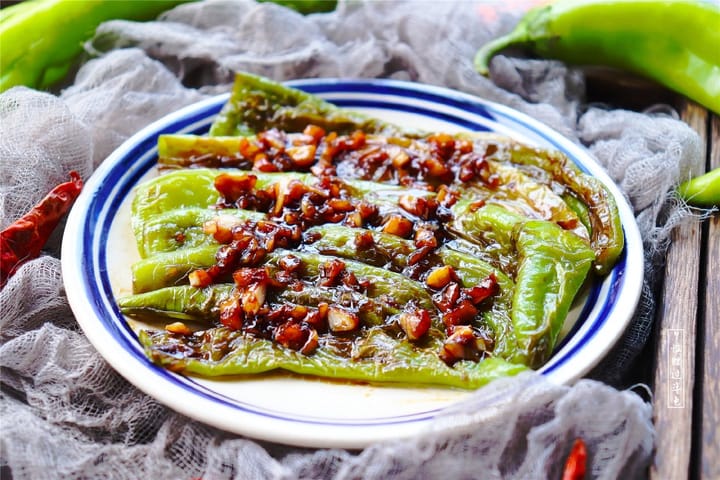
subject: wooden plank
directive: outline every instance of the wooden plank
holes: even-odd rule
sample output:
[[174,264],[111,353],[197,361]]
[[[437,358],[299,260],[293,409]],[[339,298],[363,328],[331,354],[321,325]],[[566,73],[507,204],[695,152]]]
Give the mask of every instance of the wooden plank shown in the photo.
[[[692,447],[693,393],[695,368],[696,322],[698,307],[698,290],[700,270],[701,240],[701,225],[696,222],[678,227],[672,232],[670,245],[666,259],[665,277],[659,312],[656,321],[657,340],[655,353],[653,414],[657,433],[655,457],[650,469],[650,478],[654,480],[679,480],[688,478],[690,470]],[[708,111],[692,102],[686,102],[681,109],[681,118],[700,134],[704,146],[707,139]]]
[[[705,274],[703,320],[700,324],[702,341],[701,369],[702,375],[700,379],[703,388],[696,397],[701,400],[700,413],[700,434],[698,439],[700,471],[698,476],[703,480],[720,480],[720,306],[720,214],[716,213],[708,222],[706,233],[707,237],[705,261]],[[710,169],[720,168],[720,116],[713,114],[711,124],[710,147]]]

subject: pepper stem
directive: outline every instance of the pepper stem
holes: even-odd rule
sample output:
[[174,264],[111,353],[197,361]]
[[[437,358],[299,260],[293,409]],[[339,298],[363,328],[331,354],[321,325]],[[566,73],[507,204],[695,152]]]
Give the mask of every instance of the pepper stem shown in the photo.
[[528,42],[528,36],[525,23],[521,22],[514,30],[507,34],[497,38],[487,43],[479,49],[474,58],[474,67],[477,72],[486,77],[489,73],[489,63],[492,57],[500,51],[514,44],[523,43]]

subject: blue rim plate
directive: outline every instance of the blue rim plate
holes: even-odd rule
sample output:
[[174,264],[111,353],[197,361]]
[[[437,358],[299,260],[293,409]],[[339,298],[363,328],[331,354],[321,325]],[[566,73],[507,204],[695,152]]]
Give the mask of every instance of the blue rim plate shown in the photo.
[[[421,432],[443,408],[473,393],[437,388],[380,387],[352,383],[320,381],[289,375],[208,379],[178,375],[151,364],[138,344],[134,324],[121,316],[114,299],[129,289],[129,265],[138,256],[129,232],[129,205],[135,184],[153,175],[157,156],[157,137],[164,133],[205,133],[229,96],[222,94],[182,109],[142,129],[108,157],[87,182],[67,221],[62,249],[62,263],[65,286],[72,310],[89,340],[113,368],[146,393],[179,412],[216,427],[256,438],[300,446],[358,448],[373,442],[401,438]],[[598,178],[608,187],[618,203],[627,244],[617,265],[604,280],[591,284],[573,310],[575,324],[541,372],[556,383],[570,383],[587,373],[609,350],[625,330],[639,300],[643,275],[641,238],[631,210],[619,189],[585,150],[544,125],[512,109],[448,89],[401,81],[314,79],[287,83],[339,105],[410,126],[437,131],[487,131],[505,134],[523,142],[564,152],[584,171]]]

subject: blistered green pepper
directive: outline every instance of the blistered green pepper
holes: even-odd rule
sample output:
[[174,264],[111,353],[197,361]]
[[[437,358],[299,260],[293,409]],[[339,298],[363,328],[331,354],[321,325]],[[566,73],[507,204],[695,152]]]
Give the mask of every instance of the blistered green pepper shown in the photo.
[[[201,322],[218,321],[220,316],[219,304],[233,296],[234,284],[214,284],[203,288],[198,288],[187,285],[166,287],[143,293],[125,296],[118,299],[118,305],[124,314],[145,317],[163,317],[180,320]],[[401,313],[398,305],[383,296],[372,298],[362,293],[345,289],[304,285],[302,290],[285,289],[272,295],[271,303],[289,303],[308,306],[316,306],[321,302],[338,305],[356,310],[363,324],[367,326],[383,325],[391,316]]]
[[124,314],[142,317],[151,317],[155,316],[186,321],[201,321],[218,320],[220,315],[220,303],[232,297],[234,284],[215,284],[204,288],[198,288],[187,285],[183,285],[160,288],[142,293],[124,296],[118,299],[118,305]]
[[266,217],[264,213],[240,209],[230,209],[214,210],[206,208],[192,207],[171,210],[151,217],[141,222],[136,222],[136,239],[141,259],[160,253],[171,252],[177,250],[198,247],[209,244],[215,244],[214,238],[205,232],[204,224],[211,221],[229,224],[261,220]]
[[584,282],[595,257],[594,252],[582,239],[551,222],[538,220],[531,220],[495,205],[487,205],[475,211],[460,203],[455,210],[455,228],[460,228],[484,242],[497,242],[505,246],[508,251],[514,251],[517,259],[511,317],[517,349],[511,360],[536,367],[545,362],[551,353],[574,298]]
[[[154,362],[171,370],[207,376],[262,373],[280,369],[300,374],[361,381],[398,382],[403,384],[440,385],[469,389],[475,389],[495,379],[515,375],[528,368],[524,366],[511,363],[496,357],[487,358],[480,362],[462,361],[450,367],[437,357],[436,350],[440,343],[433,341],[425,348],[420,348],[406,340],[399,340],[387,334],[380,328],[371,329],[351,350],[350,356],[346,353],[347,347],[334,349],[332,344],[322,345],[314,354],[309,356],[282,347],[268,340],[260,339],[221,327],[203,333],[202,338],[180,337],[163,332],[140,332],[140,339],[148,355]],[[198,349],[201,358],[179,357],[169,353],[178,346]]]
[[502,159],[520,165],[538,167],[551,176],[552,180],[566,187],[570,193],[586,205],[591,227],[590,241],[596,255],[594,267],[597,273],[604,275],[611,269],[622,252],[624,245],[624,236],[620,217],[613,195],[596,178],[584,173],[567,157],[558,152],[548,152],[517,143],[504,150],[499,150],[496,155],[498,159]]
[[[387,268],[394,271],[401,271],[408,263],[408,258],[416,249],[414,243],[410,240],[380,231],[352,228],[340,225],[324,225],[320,227],[313,227],[307,230],[308,237],[319,237],[305,248],[314,250],[325,255],[331,255],[349,259],[356,259],[375,266]],[[357,237],[362,234],[369,234],[372,238],[372,246],[362,249],[357,246]]]
[[354,112],[341,109],[315,96],[296,89],[291,89],[265,78],[245,73],[236,73],[231,99],[223,108],[210,128],[210,136],[226,136],[249,135],[272,128],[290,132],[300,132],[309,124],[314,124],[327,130],[342,133],[350,133],[355,130],[360,129],[366,132],[387,134],[399,132],[401,129],[385,122]]
[[[132,267],[134,293],[148,292],[170,286],[187,284],[187,277],[193,270],[211,267],[216,261],[217,246],[210,245],[191,249],[187,249],[156,255],[135,263]],[[401,305],[413,300],[424,308],[432,309],[432,301],[428,293],[419,283],[399,274],[353,260],[344,260],[345,268],[359,277],[367,279],[373,284],[369,295],[375,297],[385,295],[391,296]],[[321,265],[335,258],[312,253],[295,251],[293,255],[303,260],[304,274],[311,277],[317,276]],[[268,264],[273,265],[288,252],[277,250],[268,256]]]
[[[433,309],[432,298],[421,284],[403,275],[357,261],[347,259],[343,261],[347,270],[353,273],[359,278],[368,279],[371,285],[370,290],[366,293],[372,298],[386,296],[393,299],[399,305],[404,305],[411,302],[422,308]],[[314,277],[318,275],[320,266],[331,260],[335,257],[306,252],[277,250],[271,254],[268,263],[272,265],[285,255],[291,253],[302,260],[304,276]]]

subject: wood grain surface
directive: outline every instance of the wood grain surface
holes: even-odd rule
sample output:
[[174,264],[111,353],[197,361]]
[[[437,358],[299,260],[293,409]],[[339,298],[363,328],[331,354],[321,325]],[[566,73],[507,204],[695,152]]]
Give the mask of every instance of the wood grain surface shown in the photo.
[[[699,358],[698,382],[700,386],[695,397],[699,403],[696,415],[698,455],[695,460],[700,468],[697,476],[703,480],[720,480],[720,214],[716,213],[707,223],[704,233],[705,254],[703,259],[705,274],[701,279],[700,291],[702,320],[698,324],[700,340],[698,344],[701,349]],[[712,114],[710,133],[710,142],[709,169],[720,168],[720,116]]]
[[[656,432],[656,454],[650,469],[650,478],[654,480],[679,480],[689,478],[692,459],[693,421],[693,395],[695,383],[696,326],[701,269],[701,242],[702,226],[698,221],[680,226],[673,231],[666,260],[665,275],[655,328],[655,363],[653,383],[654,398],[653,409]],[[707,141],[708,111],[692,102],[685,102],[681,109],[681,118],[700,135],[704,148]]]

